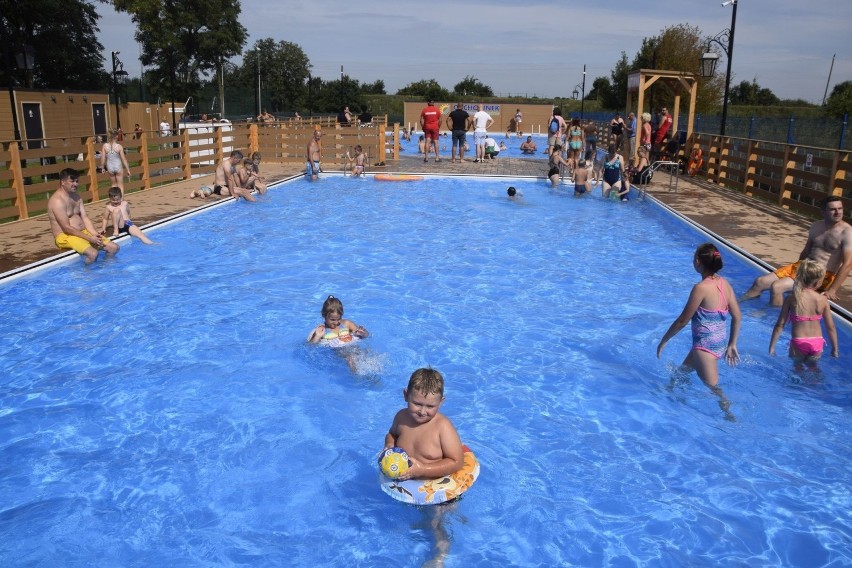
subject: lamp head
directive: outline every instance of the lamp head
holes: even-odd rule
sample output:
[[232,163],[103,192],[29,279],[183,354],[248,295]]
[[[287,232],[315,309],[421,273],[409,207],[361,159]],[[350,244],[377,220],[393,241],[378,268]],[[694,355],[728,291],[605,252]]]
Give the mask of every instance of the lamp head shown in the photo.
[[721,3],[722,6],[725,7],[736,3],[736,0],[727,0]]

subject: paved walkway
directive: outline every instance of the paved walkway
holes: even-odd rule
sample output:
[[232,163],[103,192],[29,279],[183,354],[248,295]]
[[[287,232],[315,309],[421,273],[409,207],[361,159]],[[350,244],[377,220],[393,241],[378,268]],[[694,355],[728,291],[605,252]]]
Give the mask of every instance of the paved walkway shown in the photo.
[[[648,188],[649,194],[755,257],[776,267],[794,261],[807,240],[807,229],[813,220],[791,212],[706,183],[697,183],[688,178],[680,178],[678,192],[669,192],[668,175],[658,172]],[[546,177],[547,163],[542,159],[499,158],[481,163],[450,163],[448,156],[439,163],[424,163],[419,156],[404,156],[398,162],[388,161],[386,166],[370,168],[371,173],[389,172],[493,175]],[[31,219],[0,225],[0,237],[4,244],[0,259],[0,274],[56,255],[46,215]],[[201,206],[204,201],[188,198],[189,192],[203,185],[212,185],[212,176],[189,180],[127,195],[135,221],[142,226]],[[276,181],[300,173],[301,169],[294,165],[280,165],[263,163],[263,171],[269,181]],[[852,285],[848,280],[841,292],[839,304],[847,310],[852,310]],[[90,217],[99,223],[106,202],[102,201],[86,206]]]

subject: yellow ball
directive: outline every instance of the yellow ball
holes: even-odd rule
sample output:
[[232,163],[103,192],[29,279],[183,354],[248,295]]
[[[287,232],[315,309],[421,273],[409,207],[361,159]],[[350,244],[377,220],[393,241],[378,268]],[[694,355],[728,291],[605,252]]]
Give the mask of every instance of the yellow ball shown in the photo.
[[379,463],[382,473],[389,478],[396,479],[407,472],[411,465],[409,457],[403,449],[396,447],[383,450],[379,455]]

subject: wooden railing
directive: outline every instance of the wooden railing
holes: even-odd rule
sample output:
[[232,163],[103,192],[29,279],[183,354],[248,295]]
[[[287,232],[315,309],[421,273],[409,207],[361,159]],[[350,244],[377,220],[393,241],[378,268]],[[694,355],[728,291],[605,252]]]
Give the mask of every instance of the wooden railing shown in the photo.
[[[304,164],[306,146],[316,128],[322,129],[323,162],[331,168],[344,165],[347,151],[351,154],[355,145],[361,145],[371,164],[399,159],[400,131],[398,123],[392,126],[389,140],[387,117],[376,117],[372,125],[341,127],[330,117],[268,123],[223,123],[190,126],[171,136],[159,136],[157,132],[143,132],[138,139],[128,135],[123,143],[133,176],[125,184],[125,192],[143,191],[161,185],[213,173],[218,162],[233,149],[240,149],[247,155],[258,150],[266,162]],[[695,145],[701,147],[704,155],[704,165],[697,177],[753,197],[759,198],[812,217],[820,216],[819,201],[829,194],[843,197],[847,218],[852,214],[852,165],[849,151],[694,133],[681,150],[684,161]],[[80,192],[87,203],[105,198],[109,183],[106,175],[97,173],[101,145],[91,136],[24,141],[21,145],[13,141],[0,142],[0,222],[16,221],[44,213],[51,193],[58,187],[58,173],[69,166],[80,172]],[[606,148],[607,135],[602,126],[597,145]]]
[[[387,141],[387,117],[376,117],[371,125],[342,127],[329,117],[269,123],[233,123],[189,124],[178,133],[163,137],[157,132],[143,132],[137,137],[128,134],[122,142],[130,166],[131,178],[125,182],[125,192],[145,191],[158,186],[214,173],[217,164],[234,149],[239,149],[247,156],[253,152],[260,152],[265,162],[304,164],[306,160],[306,147],[315,129],[320,128],[324,135],[322,139],[323,162],[331,168],[344,166],[347,151],[352,155],[355,145],[361,145],[371,164],[399,158],[399,126],[394,124],[392,140]],[[98,173],[102,143],[90,136],[82,137],[0,142],[0,222],[17,221],[45,213],[49,196],[57,189],[60,170],[71,167],[80,173],[79,191],[86,203],[106,198],[109,182],[108,175]]]
[[852,165],[849,151],[787,144],[741,138],[695,133],[683,148],[683,159],[687,159],[695,146],[701,147],[704,157],[704,165],[697,176],[711,182],[750,196],[756,197],[811,217],[820,217],[819,201],[828,195],[835,195],[842,198],[847,219],[852,213]]

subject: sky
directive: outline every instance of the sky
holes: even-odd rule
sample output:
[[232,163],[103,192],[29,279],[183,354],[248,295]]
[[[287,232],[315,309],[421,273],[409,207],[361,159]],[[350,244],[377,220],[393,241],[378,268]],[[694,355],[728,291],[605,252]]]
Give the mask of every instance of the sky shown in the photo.
[[[491,88],[497,96],[569,97],[575,88],[581,89],[585,64],[587,93],[596,77],[608,76],[624,51],[631,62],[645,37],[657,36],[665,27],[685,23],[699,28],[703,36],[713,36],[731,26],[732,6],[722,6],[720,0],[614,0],[607,2],[556,0],[470,0],[462,3],[439,0],[428,2],[373,0],[243,0],[240,21],[249,33],[245,51],[264,38],[299,44],[312,65],[311,74],[328,81],[341,78],[341,65],[346,76],[366,84],[382,79],[389,94],[415,81],[434,79],[448,90],[469,75]],[[754,79],[781,99],[801,99],[818,104],[822,102],[831,70],[828,95],[835,84],[852,79],[852,43],[849,28],[852,18],[852,0],[738,0],[730,85]],[[117,51],[131,77],[140,75],[139,47],[135,40],[135,27],[129,16],[118,13],[109,5],[99,5],[100,38],[108,68],[112,51]],[[716,72],[724,74],[726,63],[723,55]]]

